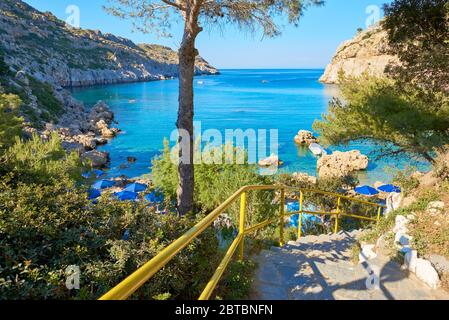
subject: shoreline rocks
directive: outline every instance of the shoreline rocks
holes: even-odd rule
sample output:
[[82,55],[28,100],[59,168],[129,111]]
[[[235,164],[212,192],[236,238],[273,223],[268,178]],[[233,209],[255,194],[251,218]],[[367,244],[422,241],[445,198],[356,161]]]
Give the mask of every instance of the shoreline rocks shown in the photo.
[[263,159],[261,159],[258,163],[259,166],[262,167],[271,167],[273,166],[277,167],[282,165],[283,163],[282,159],[281,161],[278,156],[274,154],[271,154],[270,157]]
[[296,144],[301,145],[309,145],[313,143],[317,143],[318,141],[318,139],[314,136],[312,132],[307,130],[299,130],[297,135],[295,136],[294,140]]
[[342,177],[354,172],[363,170],[367,169],[369,161],[367,156],[361,154],[361,152],[357,150],[351,150],[353,151],[344,152],[336,151],[329,155],[325,155],[318,159],[317,164],[317,169],[319,178],[331,178]]
[[53,124],[47,123],[44,130],[40,131],[28,130],[31,132],[37,132],[43,139],[47,139],[51,136],[52,132],[56,132],[61,140],[61,143],[64,149],[69,152],[78,152],[82,161],[90,161],[95,168],[103,168],[109,163],[109,154],[104,152],[97,151],[96,148],[107,143],[109,138],[115,137],[121,130],[110,126],[114,120],[114,114],[110,109],[108,105],[102,101],[98,101],[88,113],[80,103],[77,109],[65,114],[57,124]]

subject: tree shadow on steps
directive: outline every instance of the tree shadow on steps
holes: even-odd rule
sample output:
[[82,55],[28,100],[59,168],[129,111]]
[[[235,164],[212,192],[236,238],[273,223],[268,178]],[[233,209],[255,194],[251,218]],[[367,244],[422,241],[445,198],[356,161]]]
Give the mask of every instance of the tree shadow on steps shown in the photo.
[[[400,270],[400,266],[396,262],[390,261],[383,263],[379,269],[373,264],[365,262],[358,266],[351,267],[349,251],[355,242],[354,238],[347,237],[338,241],[325,241],[317,243],[292,245],[288,246],[295,251],[291,254],[295,261],[296,267],[278,261],[278,267],[284,276],[284,285],[292,288],[288,294],[290,299],[301,300],[321,300],[350,299],[382,299],[395,300],[393,294],[386,288],[385,284],[402,281],[408,275]],[[350,281],[354,276],[358,279]],[[367,284],[369,277],[371,281]],[[324,270],[326,274],[321,271]]]

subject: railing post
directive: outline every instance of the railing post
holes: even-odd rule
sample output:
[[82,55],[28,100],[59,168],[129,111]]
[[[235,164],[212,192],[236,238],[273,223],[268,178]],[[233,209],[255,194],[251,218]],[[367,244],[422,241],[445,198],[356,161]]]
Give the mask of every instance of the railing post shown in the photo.
[[284,245],[284,217],[285,199],[285,191],[283,187],[281,190],[280,209],[280,215],[279,230],[280,236],[279,243],[280,247],[283,247]]
[[239,226],[239,235],[243,235],[243,237],[239,246],[239,257],[240,261],[243,261],[244,255],[244,239],[245,223],[246,203],[246,192],[241,193],[240,203],[240,207]]
[[303,209],[303,198],[304,196],[303,191],[300,191],[299,208],[298,225],[298,235],[297,240],[299,240],[301,238],[302,234],[302,227]]
[[338,222],[339,218],[340,208],[341,197],[338,197],[337,204],[337,206],[335,218],[335,224],[334,233],[336,234],[338,231]]
[[378,209],[377,218],[377,226],[379,224],[381,215],[381,209],[382,209],[379,205]]

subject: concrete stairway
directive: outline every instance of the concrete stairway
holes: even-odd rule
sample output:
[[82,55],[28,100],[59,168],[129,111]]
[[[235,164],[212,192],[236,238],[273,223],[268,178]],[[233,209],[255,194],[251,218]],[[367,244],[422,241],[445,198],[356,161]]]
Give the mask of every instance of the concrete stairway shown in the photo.
[[396,262],[390,261],[387,257],[379,256],[367,262],[355,264],[351,261],[351,250],[360,231],[354,231],[328,235],[302,237],[299,242],[290,242],[286,247],[262,251],[257,257],[258,268],[252,290],[251,298],[261,300],[361,300],[398,299],[402,300],[417,299],[449,299],[449,294],[442,290],[432,290],[413,275],[406,274]]

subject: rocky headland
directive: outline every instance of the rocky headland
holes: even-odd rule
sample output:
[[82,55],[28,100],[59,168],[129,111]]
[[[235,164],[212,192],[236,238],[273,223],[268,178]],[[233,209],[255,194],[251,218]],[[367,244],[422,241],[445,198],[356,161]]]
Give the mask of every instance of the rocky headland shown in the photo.
[[385,69],[389,66],[399,63],[399,59],[395,56],[391,54],[386,31],[378,24],[358,33],[353,39],[343,42],[338,48],[331,62],[326,68],[324,73],[319,81],[328,84],[338,84],[339,80],[339,75],[342,71],[346,76],[352,76],[356,77],[361,75],[365,72],[374,76],[381,76],[385,74]]

